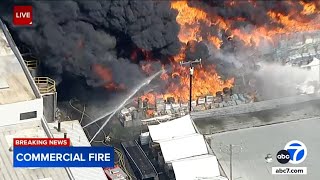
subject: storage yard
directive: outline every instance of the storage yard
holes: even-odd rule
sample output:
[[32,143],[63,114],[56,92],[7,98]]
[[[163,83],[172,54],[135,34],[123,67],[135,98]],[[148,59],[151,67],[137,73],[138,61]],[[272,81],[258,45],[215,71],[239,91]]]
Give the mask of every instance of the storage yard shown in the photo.
[[[34,21],[26,29],[12,24],[12,10],[16,5],[11,2],[1,2],[0,27],[0,112],[6,117],[0,123],[1,142],[0,151],[0,179],[85,180],[258,180],[312,180],[319,179],[317,156],[320,140],[316,133],[320,126],[320,4],[315,1],[239,1],[149,1],[70,1],[65,2],[31,1]],[[115,167],[43,169],[15,169],[12,163],[12,140],[15,136],[30,137],[49,137],[70,138],[72,146],[113,146],[115,151]],[[272,167],[281,166],[277,161],[277,152],[293,139],[302,140],[308,148],[308,158],[300,165],[309,168],[306,176],[276,176],[272,174]]]

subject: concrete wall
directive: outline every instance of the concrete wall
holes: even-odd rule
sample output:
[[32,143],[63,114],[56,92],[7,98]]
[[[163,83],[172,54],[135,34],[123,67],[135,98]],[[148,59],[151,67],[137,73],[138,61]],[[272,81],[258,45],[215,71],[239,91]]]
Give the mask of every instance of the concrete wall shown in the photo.
[[214,118],[222,117],[231,116],[239,114],[255,112],[283,107],[288,105],[295,104],[312,101],[319,101],[320,99],[320,95],[316,94],[312,95],[301,95],[276,99],[257,102],[247,104],[243,104],[234,106],[213,109],[191,113],[192,119],[196,121],[201,120],[205,120],[205,118],[216,117]]
[[[28,101],[20,102],[9,104],[0,105],[0,126],[8,125],[25,122],[29,121],[40,120],[43,116],[43,101],[42,97],[37,99]],[[37,111],[37,117],[32,119],[20,120],[20,114],[22,113],[31,112],[33,111]]]

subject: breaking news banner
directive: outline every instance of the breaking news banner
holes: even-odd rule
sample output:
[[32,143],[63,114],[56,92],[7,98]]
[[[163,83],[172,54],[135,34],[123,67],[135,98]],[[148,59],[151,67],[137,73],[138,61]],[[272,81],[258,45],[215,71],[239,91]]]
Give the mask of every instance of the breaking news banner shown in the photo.
[[59,146],[70,146],[70,139],[68,138],[14,138],[14,142],[13,143],[14,147],[22,147],[39,146]]
[[31,167],[35,168],[40,167],[114,167],[114,147],[70,147],[70,139],[66,138],[14,138],[13,147],[13,166],[18,168],[19,167],[23,167],[27,168]]

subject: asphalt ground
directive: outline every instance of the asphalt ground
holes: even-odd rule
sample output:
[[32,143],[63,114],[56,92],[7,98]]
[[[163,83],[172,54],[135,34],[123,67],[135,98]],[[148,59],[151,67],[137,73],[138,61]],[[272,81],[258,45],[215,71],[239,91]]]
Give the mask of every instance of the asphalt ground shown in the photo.
[[286,106],[279,108],[273,109],[256,112],[242,114],[231,116],[217,118],[213,117],[207,117],[200,120],[195,120],[195,123],[202,134],[210,134],[236,130],[241,129],[256,127],[274,124],[292,121],[296,121],[300,119],[309,118],[320,116],[320,101],[312,101],[291,105]]

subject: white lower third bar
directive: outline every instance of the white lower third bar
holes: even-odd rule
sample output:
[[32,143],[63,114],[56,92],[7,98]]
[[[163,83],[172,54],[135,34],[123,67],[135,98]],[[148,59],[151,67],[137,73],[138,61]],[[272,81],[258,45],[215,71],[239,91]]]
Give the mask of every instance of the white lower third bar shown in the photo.
[[283,175],[303,175],[307,174],[307,167],[272,167],[272,174]]

